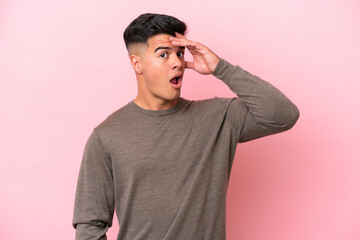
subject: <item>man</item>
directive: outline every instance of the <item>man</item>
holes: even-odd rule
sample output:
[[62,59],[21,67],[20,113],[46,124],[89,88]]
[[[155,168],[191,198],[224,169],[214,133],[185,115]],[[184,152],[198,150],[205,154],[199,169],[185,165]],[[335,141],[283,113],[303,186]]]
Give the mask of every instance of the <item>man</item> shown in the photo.
[[[80,170],[75,203],[73,225],[76,229],[76,239],[106,239],[106,230],[111,226],[115,207],[120,226],[117,239],[126,240],[144,239],[157,240],[175,240],[179,239],[194,240],[226,240],[226,194],[232,165],[237,144],[288,130],[294,125],[299,117],[299,110],[289,99],[271,84],[224,60],[200,43],[185,38],[186,24],[171,16],[155,14],[142,14],[125,29],[124,37],[131,64],[135,72],[138,86],[138,93],[135,99],[110,115],[94,129],[86,144]],[[187,100],[179,96],[186,67],[202,74],[211,74],[228,85],[238,98],[215,98],[196,101]],[[193,56],[193,62],[185,62],[184,57],[185,46]],[[191,84],[189,79],[185,84]]]

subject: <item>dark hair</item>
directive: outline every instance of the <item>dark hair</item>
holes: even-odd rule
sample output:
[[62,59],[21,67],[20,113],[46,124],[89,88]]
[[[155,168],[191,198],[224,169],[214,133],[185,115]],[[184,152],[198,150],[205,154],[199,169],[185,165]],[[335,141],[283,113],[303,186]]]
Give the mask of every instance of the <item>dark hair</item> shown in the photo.
[[185,23],[174,17],[162,14],[144,13],[146,14],[142,14],[132,21],[125,30],[123,34],[124,41],[126,45],[127,50],[131,44],[138,43],[147,43],[147,39],[155,35],[163,33],[175,36],[175,31],[183,35],[185,34],[187,28]]

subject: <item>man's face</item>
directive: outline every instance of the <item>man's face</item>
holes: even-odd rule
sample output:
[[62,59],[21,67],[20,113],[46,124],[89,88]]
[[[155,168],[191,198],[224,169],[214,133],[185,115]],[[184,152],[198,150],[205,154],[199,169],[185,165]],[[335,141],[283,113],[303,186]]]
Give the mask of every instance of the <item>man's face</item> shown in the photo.
[[176,100],[180,95],[182,80],[185,68],[184,51],[184,47],[173,46],[169,38],[172,35],[164,34],[158,34],[148,39],[148,46],[144,48],[141,54],[142,82],[141,91],[142,97],[146,97],[146,101],[169,102]]

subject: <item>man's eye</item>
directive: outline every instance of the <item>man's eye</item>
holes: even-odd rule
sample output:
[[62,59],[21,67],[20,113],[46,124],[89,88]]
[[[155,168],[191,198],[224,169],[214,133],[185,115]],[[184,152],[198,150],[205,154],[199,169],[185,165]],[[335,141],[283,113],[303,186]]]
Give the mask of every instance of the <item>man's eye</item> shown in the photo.
[[161,57],[163,58],[167,56],[169,54],[165,53],[161,53],[160,56]]
[[183,57],[184,55],[184,53],[182,52],[178,52],[177,55],[179,57]]

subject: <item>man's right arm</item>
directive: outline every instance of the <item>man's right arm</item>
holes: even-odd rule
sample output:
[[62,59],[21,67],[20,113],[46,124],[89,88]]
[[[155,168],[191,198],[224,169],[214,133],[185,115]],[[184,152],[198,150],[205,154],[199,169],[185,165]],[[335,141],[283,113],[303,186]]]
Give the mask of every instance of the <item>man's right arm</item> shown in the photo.
[[94,129],[86,144],[80,169],[76,192],[73,221],[72,224],[76,231],[76,240],[91,239],[99,239],[103,240],[107,239],[106,234],[107,230],[112,224],[114,209],[114,196],[112,166],[110,158],[104,149],[103,143]]

